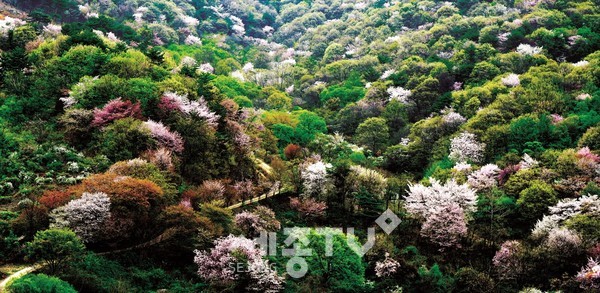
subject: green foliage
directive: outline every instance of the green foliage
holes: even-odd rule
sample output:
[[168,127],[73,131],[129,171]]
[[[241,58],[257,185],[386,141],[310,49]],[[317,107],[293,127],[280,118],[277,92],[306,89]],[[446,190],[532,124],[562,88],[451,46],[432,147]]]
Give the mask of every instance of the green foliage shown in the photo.
[[389,129],[387,125],[387,121],[382,118],[369,118],[359,125],[356,131],[355,139],[358,144],[367,146],[371,150],[377,153],[383,151],[389,142]]
[[153,141],[151,137],[150,130],[142,126],[142,121],[136,120],[133,118],[125,118],[116,121],[102,130],[100,134],[98,149],[112,161],[117,161],[130,159],[138,157],[142,152],[148,149],[153,145]]
[[360,80],[360,75],[357,73],[352,73],[348,78],[343,84],[339,85],[334,85],[327,88],[321,92],[320,97],[322,103],[325,103],[331,100],[336,99],[339,101],[336,106],[341,108],[348,104],[352,102],[356,102],[364,96],[366,92],[364,85]]
[[18,279],[12,283],[9,287],[10,292],[17,293],[51,292],[55,292],[76,293],[77,291],[68,283],[56,277],[50,277],[44,274],[30,274]]
[[521,191],[517,202],[519,210],[521,213],[521,217],[531,224],[534,220],[539,219],[547,212],[549,207],[555,204],[558,200],[556,197],[556,193],[551,185],[538,180],[534,180],[529,187]]
[[353,251],[348,245],[345,234],[337,232],[329,231],[331,235],[333,250],[333,255],[326,257],[326,237],[325,233],[318,233],[315,229],[311,229],[307,232],[306,236],[310,242],[305,248],[310,248],[314,252],[309,256],[303,257],[308,265],[309,270],[304,278],[293,280],[300,283],[304,280],[309,280],[322,288],[338,292],[359,292],[363,288],[365,280],[364,274],[365,269],[360,256]]
[[38,231],[33,240],[27,244],[27,257],[34,261],[40,261],[48,265],[48,269],[53,273],[56,273],[69,266],[70,261],[79,257],[81,257],[85,249],[85,247],[75,233],[69,230],[57,229],[50,229],[42,231]]

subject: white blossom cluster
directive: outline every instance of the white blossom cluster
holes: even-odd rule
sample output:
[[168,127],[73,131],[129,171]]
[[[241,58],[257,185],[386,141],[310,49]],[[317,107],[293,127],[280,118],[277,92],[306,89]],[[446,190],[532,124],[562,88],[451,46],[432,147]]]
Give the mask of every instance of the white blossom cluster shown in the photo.
[[517,53],[522,54],[520,55],[530,56],[534,55],[539,54],[541,53],[543,48],[541,47],[532,46],[528,44],[520,44],[517,48]]
[[471,133],[467,132],[463,132],[458,136],[452,139],[451,142],[449,158],[457,162],[480,162],[483,158],[483,152],[485,148],[485,144],[477,141],[475,135]]
[[110,200],[107,194],[100,192],[95,193],[84,193],[81,198],[73,200],[68,203],[64,206],[54,209],[50,214],[52,221],[51,228],[70,228],[85,242],[92,242],[102,228],[104,223],[110,216]]
[[473,188],[478,191],[482,190],[489,189],[497,185],[497,178],[500,171],[499,167],[494,164],[487,164],[482,167],[478,170],[472,173],[468,177],[468,184]]
[[477,196],[475,190],[471,189],[467,184],[458,184],[453,178],[442,185],[439,181],[434,178],[429,178],[431,186],[426,186],[422,184],[409,184],[408,196],[405,199],[407,211],[414,215],[427,218],[433,214],[440,207],[449,205],[454,203],[459,205],[466,214],[474,212],[476,209]]
[[305,196],[318,195],[322,192],[327,181],[327,169],[332,167],[332,165],[319,160],[319,161],[310,164],[302,171],[301,176],[303,181],[304,193]]
[[0,37],[6,37],[9,31],[10,31],[20,26],[26,25],[26,21],[22,20],[18,18],[13,18],[5,15],[4,19],[0,19]]
[[548,215],[544,215],[542,219],[537,222],[532,232],[532,236],[535,238],[541,238],[548,234],[551,230],[559,227],[565,221],[579,214],[600,214],[600,198],[596,195],[585,195],[578,198],[570,198],[561,200],[555,205],[549,208],[550,213]]
[[404,104],[406,104],[409,102],[408,99],[411,96],[412,92],[401,87],[390,87],[386,90],[389,95],[389,100],[396,100]]
[[515,87],[519,85],[520,83],[519,75],[512,73],[507,76],[501,79],[502,84],[508,87]]

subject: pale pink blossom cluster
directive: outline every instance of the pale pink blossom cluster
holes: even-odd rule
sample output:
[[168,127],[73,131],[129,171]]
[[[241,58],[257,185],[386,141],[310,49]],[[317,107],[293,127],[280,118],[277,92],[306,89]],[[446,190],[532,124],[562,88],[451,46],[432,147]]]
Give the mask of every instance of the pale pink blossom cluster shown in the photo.
[[449,158],[456,162],[480,162],[483,158],[483,153],[485,148],[485,144],[477,141],[475,134],[467,132],[463,132],[458,136],[452,139],[451,138],[451,142]]
[[438,246],[440,251],[444,251],[448,249],[457,248],[461,247],[460,243],[462,238],[467,234],[467,226],[463,209],[456,203],[451,203],[437,208],[426,220],[422,227],[420,234],[429,241]]
[[380,278],[387,277],[389,277],[395,274],[400,267],[400,263],[392,258],[390,256],[386,251],[385,256],[385,260],[376,262],[375,269],[376,276]]
[[461,115],[461,114],[456,112],[451,109],[445,109],[443,112],[442,120],[444,124],[450,127],[456,127],[466,122],[466,118]]
[[165,92],[161,98],[161,103],[160,101],[159,107],[164,110],[176,110],[185,114],[197,116],[206,120],[209,125],[216,127],[220,116],[213,112],[209,109],[206,102],[202,96],[198,100],[194,101],[189,100],[186,95],[180,95],[176,93],[172,92]]
[[10,31],[20,26],[26,25],[26,21],[22,20],[18,18],[13,18],[9,16],[6,16],[2,19],[0,19],[0,37],[6,37],[9,31]]
[[306,197],[320,197],[325,190],[325,186],[328,180],[327,169],[333,166],[320,160],[309,164],[302,170],[301,175],[304,190],[303,195]]
[[520,83],[519,75],[512,73],[507,76],[501,79],[502,84],[508,87],[515,87],[519,85]]
[[212,65],[209,63],[203,63],[197,68],[200,72],[209,73],[214,73],[214,69]]
[[590,94],[586,93],[583,93],[579,94],[576,98],[576,100],[582,101],[583,100],[587,100],[592,98]]
[[132,117],[138,119],[142,119],[141,106],[139,102],[135,103],[135,104],[128,100],[123,101],[121,98],[117,98],[110,101],[101,109],[96,108],[94,111],[94,118],[91,125],[94,127],[101,127],[106,125],[116,120],[128,117]]
[[166,126],[161,122],[156,122],[152,120],[147,120],[143,125],[150,130],[151,135],[157,142],[160,147],[163,147],[178,153],[182,152],[184,148],[184,143],[183,139],[179,133],[172,131]]
[[597,260],[590,258],[586,266],[581,269],[578,273],[576,277],[577,281],[579,282],[582,289],[594,290],[595,289],[600,289],[600,264]]
[[302,199],[294,198],[290,198],[290,205],[294,210],[298,211],[303,218],[313,219],[314,218],[320,218],[324,216],[328,205],[324,202],[317,201],[311,198]]
[[558,114],[551,114],[550,116],[552,123],[553,124],[557,124],[563,121],[564,119],[564,117]]
[[522,271],[523,265],[521,259],[520,254],[522,250],[522,245],[519,241],[514,240],[510,241],[507,241],[503,243],[499,251],[497,251],[492,261],[495,268],[499,275],[501,279],[512,279],[518,276]]
[[410,101],[407,99],[411,96],[412,92],[409,90],[405,89],[401,87],[390,87],[386,90],[389,96],[389,100],[396,100],[404,104],[406,104]]
[[575,216],[583,213],[586,214],[594,214],[600,212],[600,198],[596,195],[585,195],[578,198],[569,198],[560,200],[557,204],[549,208],[549,215],[544,215],[542,219],[538,221],[532,231],[532,236],[537,239],[545,237],[552,230],[559,227],[565,221]]
[[558,255],[565,256],[571,255],[576,252],[581,250],[582,240],[580,236],[575,232],[569,229],[565,228],[555,228],[550,231],[546,240],[544,244],[548,249]]
[[184,43],[187,45],[194,45],[201,46],[202,44],[202,42],[200,38],[196,36],[192,35],[188,35],[185,40]]
[[391,76],[391,75],[396,73],[396,70],[392,69],[391,69],[384,71],[380,77],[380,79],[384,80],[385,79],[386,79]]
[[572,64],[575,67],[584,67],[590,64],[589,63],[589,62],[585,60],[582,60]]
[[465,213],[471,213],[475,211],[477,199],[476,192],[466,184],[458,184],[453,178],[442,185],[439,181],[434,178],[429,178],[431,186],[425,186],[422,184],[409,184],[408,196],[405,199],[405,207],[409,213],[420,217],[427,218],[437,211],[440,206],[446,206],[454,203],[461,207]]
[[463,83],[461,82],[454,82],[453,86],[452,87],[453,91],[457,91],[462,89],[462,87]]
[[463,162],[458,162],[453,168],[453,170],[460,172],[464,172],[467,173],[471,171],[472,170],[472,166],[470,164]]
[[61,34],[62,30],[62,27],[63,26],[50,23],[42,28],[45,35],[53,37],[55,37]]
[[526,169],[531,169],[537,167],[539,164],[540,163],[529,155],[530,154],[525,153],[522,157],[522,159],[519,164],[520,168],[521,169],[525,170]]
[[539,54],[541,53],[543,48],[542,47],[538,47],[532,46],[528,44],[521,44],[516,48],[517,53],[522,54],[520,55],[530,56],[534,55]]
[[93,242],[103,227],[103,225],[110,216],[110,200],[107,194],[100,192],[96,193],[84,193],[81,198],[72,200],[64,206],[54,209],[50,214],[52,221],[51,227],[60,228],[70,228],[85,242]]
[[[241,274],[248,274],[251,280],[248,290],[256,290],[268,292],[275,292],[282,289],[284,279],[280,276],[269,266],[268,261],[263,259],[265,254],[254,241],[246,238],[230,235],[215,241],[215,247],[209,251],[200,251],[196,250],[194,261],[198,266],[198,274],[209,282],[223,286],[229,286],[239,279]],[[245,265],[248,269],[243,271],[235,271],[239,264]]]
[[467,181],[469,185],[473,188],[478,191],[489,189],[498,185],[497,178],[500,171],[497,165],[493,164],[487,164],[482,167],[478,170],[470,174]]

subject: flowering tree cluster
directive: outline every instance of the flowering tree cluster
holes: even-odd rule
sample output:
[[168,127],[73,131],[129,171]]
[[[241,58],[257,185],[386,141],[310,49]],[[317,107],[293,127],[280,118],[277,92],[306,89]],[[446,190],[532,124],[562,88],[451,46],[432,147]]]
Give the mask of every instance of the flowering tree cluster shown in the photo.
[[325,187],[328,180],[327,173],[327,169],[331,167],[331,164],[327,164],[320,160],[313,163],[308,164],[304,169],[301,174],[301,179],[302,177],[304,191],[303,194],[306,197],[313,197],[320,198],[325,191]]
[[407,90],[401,87],[390,87],[386,90],[389,96],[389,100],[396,100],[404,104],[406,104],[410,101],[408,99],[411,95],[412,94],[410,90]]
[[160,147],[168,149],[178,153],[182,152],[184,148],[184,142],[180,134],[171,130],[161,122],[156,122],[152,120],[147,120],[143,125],[149,129],[152,137],[155,139]]
[[541,53],[543,48],[539,47],[532,46],[528,44],[520,44],[517,48],[516,50],[518,54],[529,56],[539,54]]
[[92,126],[97,127],[101,127],[106,125],[116,120],[128,117],[134,117],[132,118],[142,119],[141,107],[139,102],[134,104],[128,100],[124,101],[120,98],[118,98],[108,102],[102,109],[94,109],[94,118],[92,122]]
[[275,213],[270,209],[266,207],[262,206],[257,206],[253,212],[246,211],[236,214],[234,221],[237,227],[241,229],[247,237],[255,237],[259,235],[261,231],[275,231],[281,228],[280,222],[275,218]]
[[296,198],[290,198],[290,206],[294,209],[298,211],[303,218],[311,219],[323,217],[327,208],[327,204],[324,202],[317,201],[311,198],[302,199]]
[[488,164],[483,166],[478,170],[471,173],[468,177],[468,184],[473,188],[478,191],[489,189],[497,185],[497,178],[500,171],[497,165],[493,164]]
[[586,195],[574,199],[570,198],[561,200],[555,205],[549,208],[549,214],[543,216],[543,218],[537,222],[532,232],[532,236],[535,238],[541,238],[547,236],[550,231],[560,226],[565,221],[579,214],[594,214],[600,212],[600,198],[596,195]]
[[522,250],[522,244],[518,241],[515,240],[511,241],[507,241],[503,243],[499,251],[497,251],[492,261],[495,268],[499,275],[501,279],[512,279],[518,276],[522,271],[522,266],[523,266],[520,255]]
[[375,269],[376,276],[380,278],[387,277],[389,277],[395,274],[400,267],[400,263],[392,258],[390,257],[389,253],[386,252],[384,260],[376,262]]
[[502,84],[508,87],[515,87],[519,85],[520,83],[519,75],[512,73],[507,76],[501,79]]
[[467,232],[467,227],[463,210],[457,203],[451,203],[444,206],[437,208],[426,220],[422,227],[420,234],[431,242],[439,247],[440,251],[453,248],[461,248],[460,244],[461,238],[465,236]]
[[530,155],[526,154],[524,154],[521,161],[520,160],[519,165],[520,169],[529,169],[537,167],[539,164],[539,162],[531,157]]
[[66,205],[53,210],[50,215],[52,220],[51,228],[70,228],[85,242],[93,242],[99,231],[102,229],[105,222],[110,216],[110,200],[107,194],[102,192],[95,193],[84,193],[81,198],[73,200]]
[[596,289],[600,289],[600,263],[596,260],[591,258],[588,260],[588,264],[579,271],[576,277],[577,281],[580,283],[580,287],[584,289],[592,290]]
[[483,158],[483,153],[485,148],[485,144],[477,141],[475,134],[467,132],[463,132],[458,136],[452,139],[451,142],[449,158],[457,162],[480,162]]
[[569,229],[563,228],[555,228],[550,231],[546,240],[544,244],[548,249],[557,255],[564,256],[568,256],[581,251],[582,241],[581,237],[575,232]]
[[466,184],[458,184],[453,178],[442,185],[439,181],[434,178],[430,178],[431,186],[425,186],[421,184],[414,184],[409,185],[408,195],[405,199],[407,212],[427,219],[436,212],[439,207],[455,204],[462,208],[465,213],[471,213],[475,211],[477,198],[475,191]]
[[[283,287],[283,278],[277,275],[277,272],[271,269],[267,260],[263,259],[264,253],[255,242],[244,237],[228,236],[214,241],[215,247],[209,251],[195,251],[196,255],[194,261],[198,266],[198,274],[203,278],[215,285],[220,286],[235,286],[235,281],[244,278],[249,280],[249,287],[244,289],[255,291],[272,292],[280,291]],[[237,271],[238,263],[244,266],[243,271]]]
[[176,93],[172,92],[165,92],[161,98],[159,105],[160,109],[166,112],[171,111],[178,111],[187,115],[193,115],[205,119],[209,125],[214,126],[218,123],[220,116],[213,112],[209,109],[205,100],[201,97],[195,101],[189,100],[186,95],[180,95]]
[[449,128],[453,129],[466,122],[466,118],[461,115],[461,114],[454,111],[450,109],[443,112],[442,120],[445,126]]

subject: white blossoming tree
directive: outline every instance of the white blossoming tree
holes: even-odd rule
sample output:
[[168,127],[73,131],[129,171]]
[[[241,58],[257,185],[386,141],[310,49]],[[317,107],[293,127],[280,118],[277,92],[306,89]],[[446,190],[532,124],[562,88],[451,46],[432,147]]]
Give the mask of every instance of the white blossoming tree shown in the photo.
[[474,212],[476,208],[477,197],[475,191],[466,184],[458,184],[453,178],[444,184],[433,178],[430,178],[431,186],[426,186],[422,184],[413,184],[409,185],[408,195],[405,199],[405,206],[408,212],[419,217],[427,218],[433,214],[439,207],[448,205],[454,203],[461,207],[466,214]]
[[452,139],[451,142],[449,158],[456,162],[481,162],[483,158],[483,153],[485,149],[485,144],[477,141],[475,134],[467,132],[463,132],[458,136]]
[[70,228],[85,242],[93,242],[102,228],[104,223],[110,216],[110,200],[106,193],[99,192],[97,193],[84,193],[82,197],[71,201],[64,206],[55,209],[50,213],[51,221],[51,228]]

